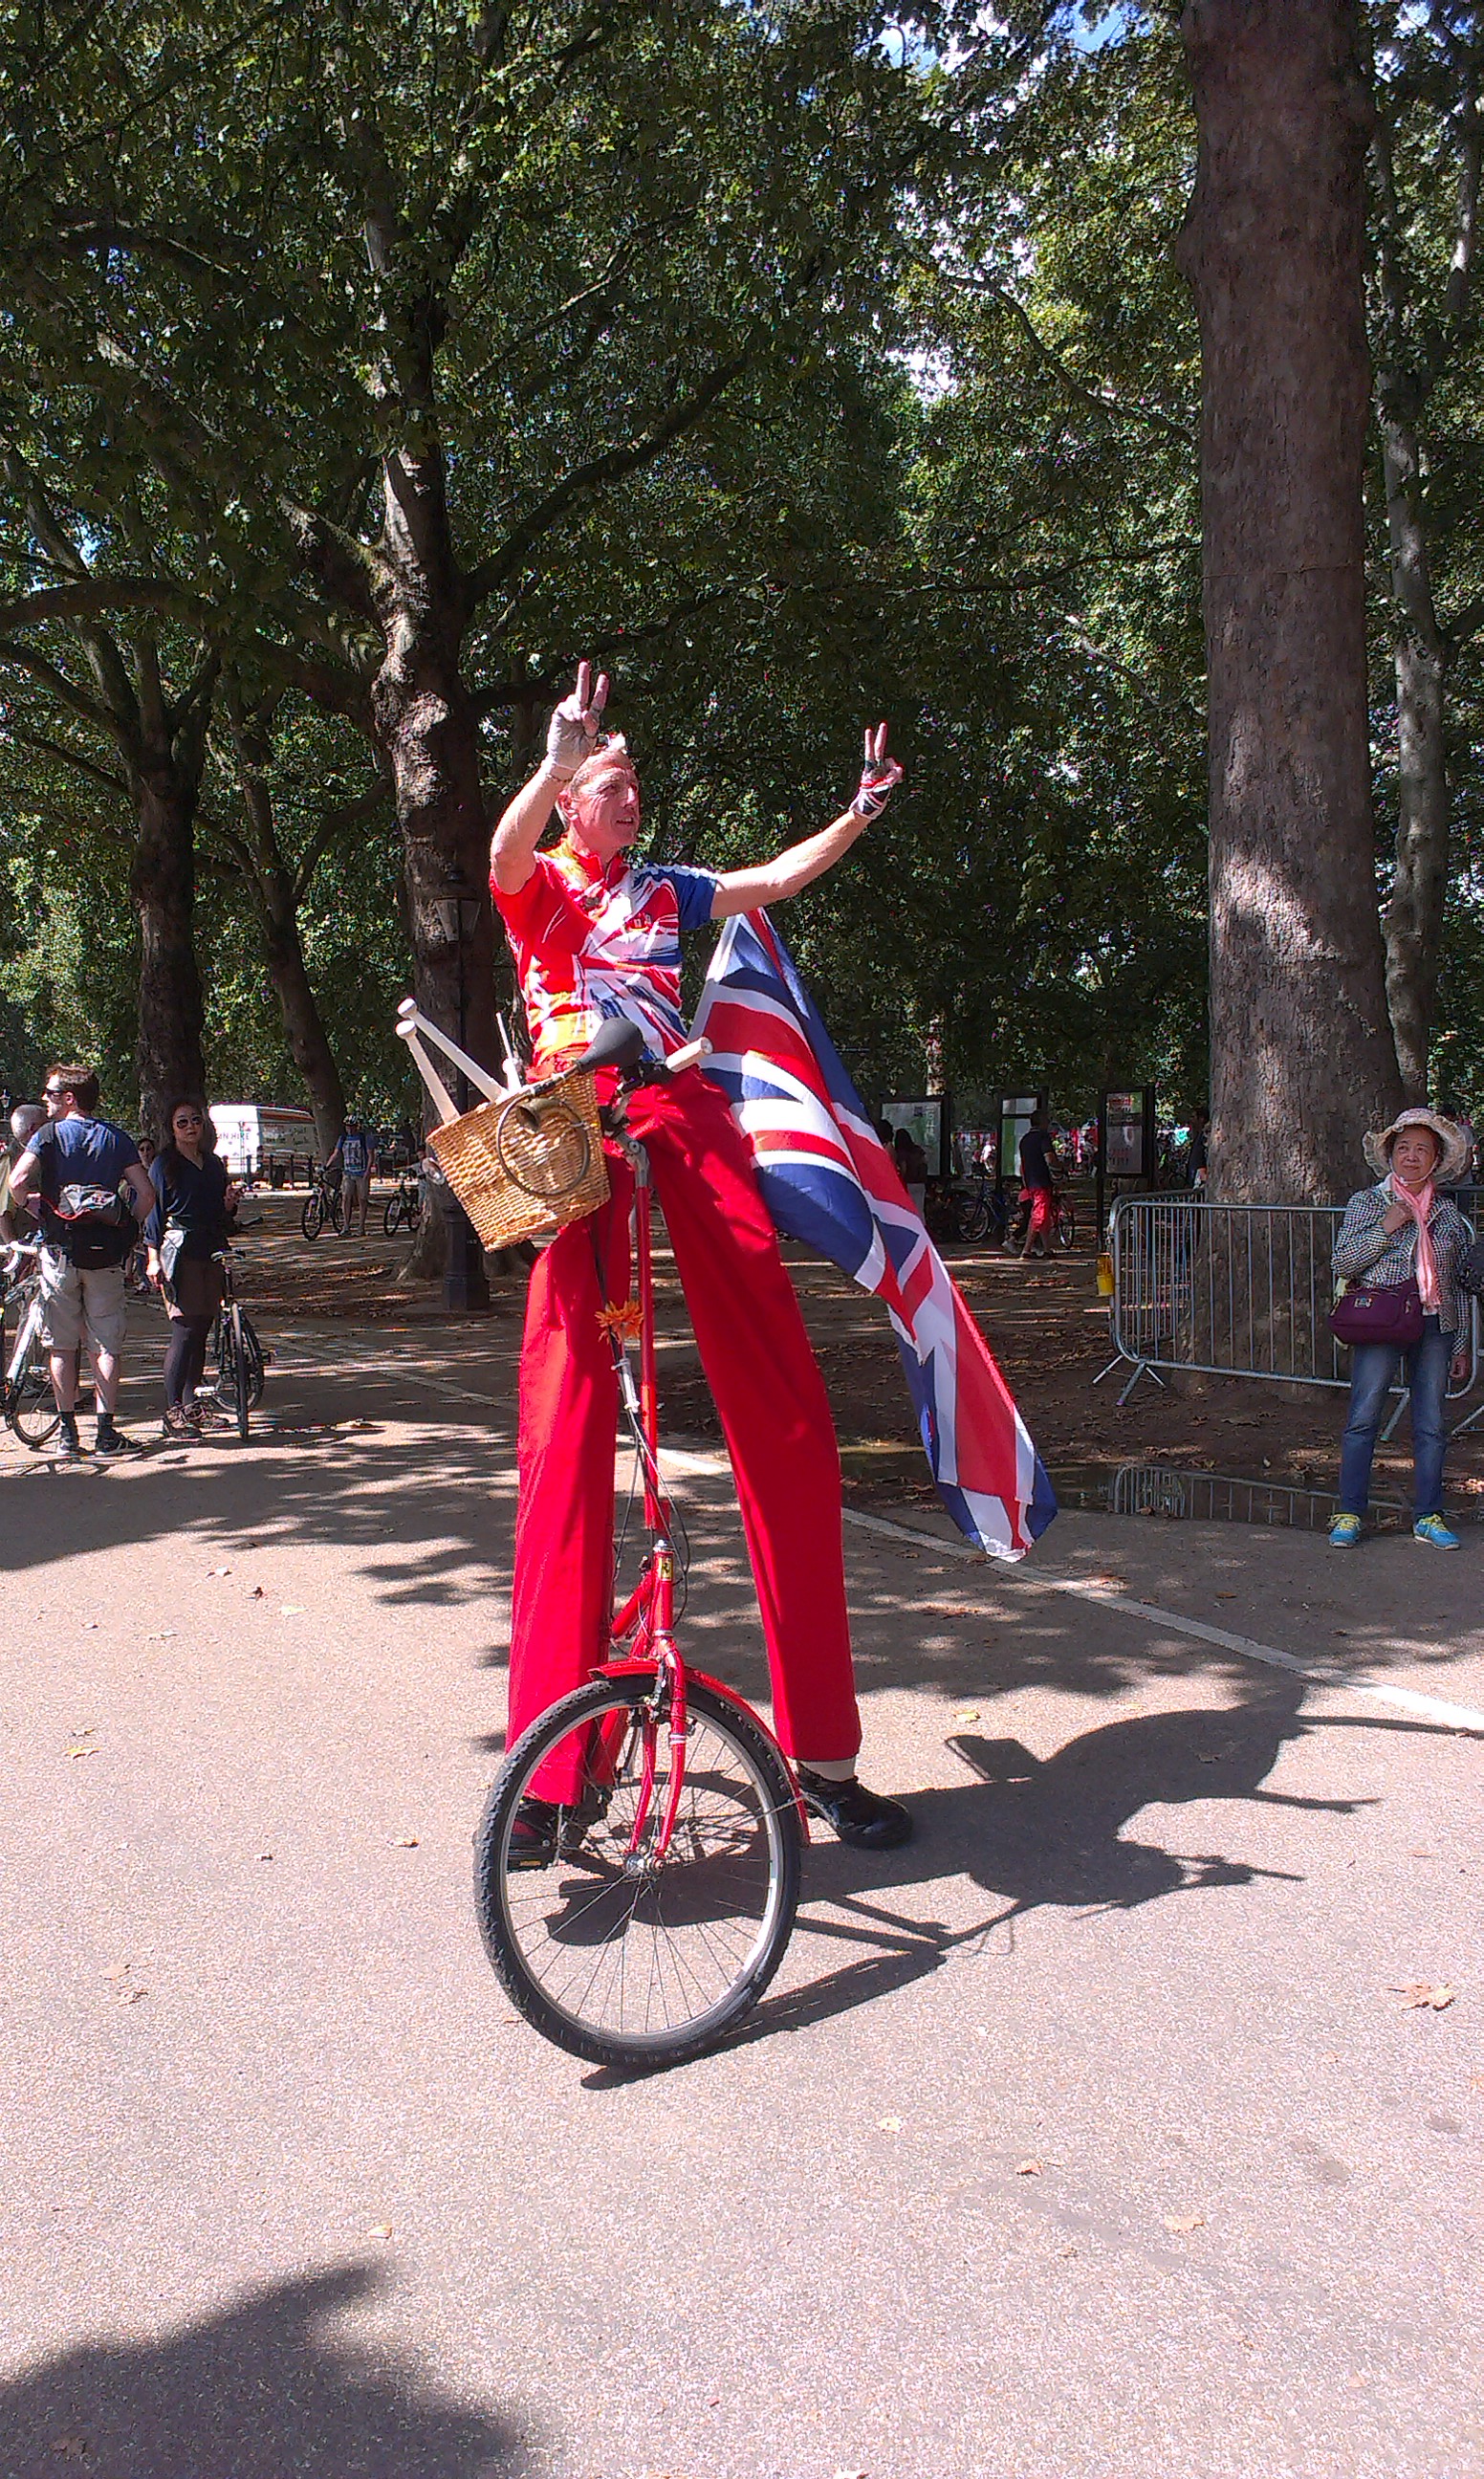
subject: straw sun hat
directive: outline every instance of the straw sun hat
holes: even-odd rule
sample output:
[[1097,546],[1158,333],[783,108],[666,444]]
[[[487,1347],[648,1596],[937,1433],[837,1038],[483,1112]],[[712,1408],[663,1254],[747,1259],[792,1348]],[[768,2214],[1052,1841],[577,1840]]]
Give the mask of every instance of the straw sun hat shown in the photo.
[[1390,1172],[1392,1148],[1397,1137],[1407,1128],[1423,1127],[1433,1135],[1442,1150],[1431,1176],[1437,1185],[1445,1187],[1458,1183],[1466,1175],[1471,1150],[1469,1139],[1457,1125],[1425,1108],[1410,1108],[1401,1112],[1385,1130],[1365,1136],[1363,1148],[1367,1163],[1382,1178]]

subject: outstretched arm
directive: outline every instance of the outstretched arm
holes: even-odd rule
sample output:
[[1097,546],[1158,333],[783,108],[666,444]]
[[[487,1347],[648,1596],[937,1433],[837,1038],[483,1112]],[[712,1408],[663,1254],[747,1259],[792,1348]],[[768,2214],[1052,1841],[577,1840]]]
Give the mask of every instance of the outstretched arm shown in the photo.
[[553,711],[549,729],[547,753],[540,766],[504,810],[496,828],[491,850],[492,878],[501,894],[516,895],[531,876],[538,845],[549,823],[559,792],[595,746],[609,685],[607,675],[601,675],[594,686],[590,662],[580,662],[576,688]]
[[898,761],[886,755],[886,725],[883,722],[875,731],[865,730],[865,761],[857,794],[851,806],[820,832],[789,848],[765,864],[722,875],[712,903],[711,917],[718,920],[780,902],[799,891],[840,860],[867,826],[880,813],[904,772]]

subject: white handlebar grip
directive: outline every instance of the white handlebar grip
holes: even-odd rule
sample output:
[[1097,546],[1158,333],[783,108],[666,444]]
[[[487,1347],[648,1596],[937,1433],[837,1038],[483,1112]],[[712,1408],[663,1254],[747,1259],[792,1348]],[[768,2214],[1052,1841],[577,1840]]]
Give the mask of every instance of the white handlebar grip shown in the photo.
[[701,1036],[669,1055],[665,1061],[667,1072],[676,1074],[712,1055],[713,1046],[707,1038]]

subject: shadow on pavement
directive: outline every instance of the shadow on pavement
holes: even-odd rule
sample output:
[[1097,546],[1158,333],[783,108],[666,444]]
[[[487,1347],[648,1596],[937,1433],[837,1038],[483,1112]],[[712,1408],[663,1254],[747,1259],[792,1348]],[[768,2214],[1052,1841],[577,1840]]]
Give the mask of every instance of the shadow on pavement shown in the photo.
[[[927,1790],[908,1800],[918,1828],[910,1846],[877,1860],[830,1841],[813,1847],[806,1858],[802,1924],[808,1933],[839,1939],[857,1951],[822,1980],[766,1998],[725,2045],[737,2046],[807,2026],[889,1994],[959,1956],[973,1958],[995,1931],[1046,1905],[1090,1913],[1138,1907],[1169,1895],[1257,1881],[1302,1882],[1303,1878],[1219,1853],[1178,1854],[1152,1843],[1124,1839],[1123,1828],[1143,1809],[1227,1799],[1346,1816],[1372,1802],[1304,1798],[1263,1787],[1287,1743],[1316,1730],[1343,1727],[1453,1737],[1444,1725],[1369,1716],[1308,1716],[1302,1711],[1306,1683],[1282,1676],[1236,1706],[1157,1712],[1126,1719],[1079,1734],[1043,1761],[1014,1740],[957,1735],[947,1742],[979,1778],[955,1788]],[[904,1915],[888,1904],[892,1887],[964,1878],[1001,1899],[1001,1906],[966,1930]],[[585,2080],[600,2085],[623,2079],[603,2072]]]
[[99,2342],[76,2347],[0,2386],[0,2425],[6,2479],[59,2479],[70,2470],[99,2479],[520,2479],[531,2461],[513,2428],[440,2394],[400,2366],[381,2363],[321,2328],[328,2317],[366,2299],[383,2279],[371,2265],[354,2265],[257,2292],[244,2303],[153,2342]]

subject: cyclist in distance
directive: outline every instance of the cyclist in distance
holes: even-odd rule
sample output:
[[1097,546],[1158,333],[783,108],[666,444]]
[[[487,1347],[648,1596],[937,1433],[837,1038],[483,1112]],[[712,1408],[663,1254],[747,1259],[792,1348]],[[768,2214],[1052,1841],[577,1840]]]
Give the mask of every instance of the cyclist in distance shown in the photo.
[[[744,1138],[720,1089],[693,1066],[630,1097],[629,1127],[647,1148],[702,1358],[727,1438],[761,1614],[780,1743],[794,1761],[807,1807],[856,1847],[887,1850],[912,1832],[907,1809],[869,1791],[856,1776],[860,1735],[845,1599],[839,1460],[830,1405]],[[758,867],[718,873],[639,860],[640,786],[623,737],[599,738],[609,683],[581,664],[576,689],[553,711],[545,759],[503,812],[493,838],[491,888],[513,952],[540,1078],[575,1061],[606,1017],[634,1021],[658,1059],[689,1039],[679,1009],[680,933],[784,899],[840,861],[884,805],[903,771],[885,753],[885,726],[866,734],[866,762],[855,799],[827,828]],[[519,1437],[520,1484],[511,1627],[509,1745],[550,1703],[580,1684],[604,1659],[610,1597],[616,1374],[599,1312],[627,1295],[629,1177],[623,1162],[610,1161],[613,1193],[604,1208],[561,1231],[531,1271],[522,1363]],[[565,831],[553,848],[538,850],[555,810]]]

